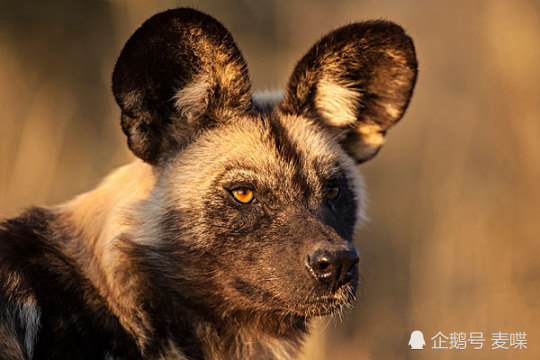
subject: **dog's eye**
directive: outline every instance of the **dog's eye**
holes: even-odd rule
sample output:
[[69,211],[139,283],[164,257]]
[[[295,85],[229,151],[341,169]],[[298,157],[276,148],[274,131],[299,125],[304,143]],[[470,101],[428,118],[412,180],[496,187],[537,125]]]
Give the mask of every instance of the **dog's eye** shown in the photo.
[[331,200],[329,201],[335,200],[338,198],[341,192],[340,188],[338,187],[332,187],[328,189],[325,196],[326,200]]
[[252,190],[247,188],[238,188],[233,190],[232,190],[231,194],[235,200],[243,204],[247,204],[253,201],[254,197],[254,195]]

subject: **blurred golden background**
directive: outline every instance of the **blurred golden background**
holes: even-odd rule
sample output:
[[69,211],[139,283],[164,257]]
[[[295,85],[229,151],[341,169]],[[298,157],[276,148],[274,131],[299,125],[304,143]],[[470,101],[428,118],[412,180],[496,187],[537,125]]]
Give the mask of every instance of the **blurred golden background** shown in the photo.
[[[248,61],[256,90],[284,87],[295,63],[321,35],[345,23],[383,17],[403,25],[415,41],[421,70],[413,100],[402,122],[388,134],[388,143],[374,160],[362,166],[371,200],[369,210],[371,221],[356,239],[365,272],[364,297],[342,320],[320,321],[306,348],[305,359],[540,359],[540,2],[527,0],[457,0],[452,2],[376,0],[330,2],[321,0],[275,1],[85,1],[59,0],[39,2],[7,0],[0,2],[0,217],[14,216],[27,206],[59,203],[93,187],[113,168],[132,160],[119,125],[119,113],[110,91],[110,77],[117,56],[129,36],[149,15],[176,6],[193,6],[218,18],[232,33]],[[439,331],[444,333],[482,331],[486,340],[482,350],[435,350],[430,339]],[[491,333],[527,332],[527,350],[491,350]],[[423,330],[428,347],[424,350],[409,350],[407,344],[412,330]]]

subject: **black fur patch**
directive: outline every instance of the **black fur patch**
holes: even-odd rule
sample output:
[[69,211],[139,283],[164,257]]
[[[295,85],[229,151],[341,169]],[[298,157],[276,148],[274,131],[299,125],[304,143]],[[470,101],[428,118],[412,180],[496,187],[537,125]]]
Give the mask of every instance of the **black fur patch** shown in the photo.
[[[0,224],[0,309],[14,308],[31,300],[40,310],[40,324],[33,350],[34,359],[103,359],[107,353],[115,356],[119,359],[138,359],[136,345],[125,332],[114,315],[109,312],[95,290],[77,267],[75,263],[62,252],[61,242],[68,239],[54,239],[50,231],[50,224],[54,218],[52,212],[35,207],[19,217]],[[15,288],[10,280],[16,277],[21,279]],[[6,321],[4,312],[0,312],[0,325]],[[17,327],[21,332],[21,327],[18,323]]]

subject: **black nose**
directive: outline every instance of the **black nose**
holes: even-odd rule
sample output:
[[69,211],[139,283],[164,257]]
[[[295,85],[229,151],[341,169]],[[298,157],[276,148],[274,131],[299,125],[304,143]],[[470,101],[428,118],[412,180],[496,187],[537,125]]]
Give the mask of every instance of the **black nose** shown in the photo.
[[306,256],[306,265],[311,274],[319,281],[328,285],[332,285],[333,291],[340,287],[349,283],[354,277],[356,270],[356,265],[359,261],[359,255],[355,248],[349,243],[339,245],[328,243],[324,243],[316,246],[311,255]]

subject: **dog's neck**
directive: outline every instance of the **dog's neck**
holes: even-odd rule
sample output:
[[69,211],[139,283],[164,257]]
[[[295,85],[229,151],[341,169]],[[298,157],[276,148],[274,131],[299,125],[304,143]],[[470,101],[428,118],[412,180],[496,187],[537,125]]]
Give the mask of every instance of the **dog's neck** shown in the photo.
[[131,226],[129,217],[130,209],[138,203],[148,197],[155,184],[156,179],[151,166],[139,160],[113,171],[96,189],[80,195],[55,209],[59,217],[58,224],[62,224],[62,228],[57,230],[70,240],[65,245],[66,254],[76,260],[82,272],[91,282],[99,294],[118,318],[123,327],[134,337],[141,348],[147,340],[142,328],[148,324],[142,311],[133,301],[138,290],[137,275],[129,273],[129,259],[125,258],[117,245],[121,237]]
[[[191,318],[191,323],[187,325],[190,332],[187,336],[171,334],[172,342],[178,344],[188,357],[196,359],[200,358],[217,360],[240,359],[278,359],[283,360],[296,359],[301,350],[304,338],[307,333],[307,323],[305,319],[299,320],[292,317],[282,318],[281,324],[271,324],[265,319],[257,320],[257,315],[252,314],[249,320],[232,317],[226,319],[212,320],[202,317],[198,313],[194,313],[187,309],[177,310],[183,318]],[[281,327],[282,335],[276,336],[276,327]]]
[[291,325],[288,330],[288,336],[278,337],[265,331],[262,331],[258,328],[228,326],[228,329],[219,331],[213,326],[209,326],[206,330],[210,333],[204,335],[212,335],[223,340],[220,342],[209,342],[204,344],[204,348],[205,358],[212,359],[281,359],[286,360],[291,359],[295,359],[300,351],[305,331],[298,328],[297,325]]

